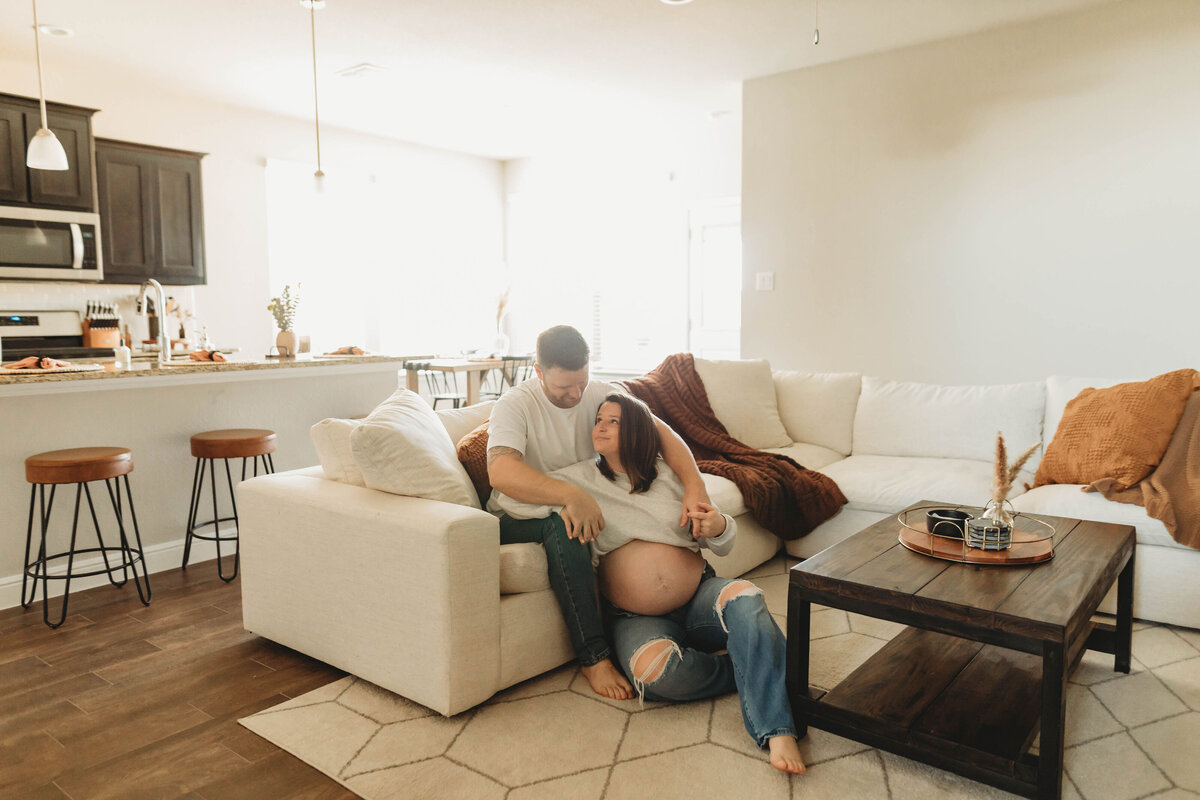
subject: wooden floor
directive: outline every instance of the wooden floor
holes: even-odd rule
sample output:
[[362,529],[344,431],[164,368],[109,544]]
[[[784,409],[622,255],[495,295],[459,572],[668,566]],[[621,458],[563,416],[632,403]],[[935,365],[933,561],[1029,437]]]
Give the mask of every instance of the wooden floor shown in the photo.
[[[331,779],[238,725],[236,720],[334,681],[345,673],[242,630],[240,581],[226,584],[217,579],[215,561],[151,575],[152,603],[142,607],[132,586],[105,586],[71,595],[67,622],[57,631],[43,625],[41,606],[0,610],[0,798],[89,800],[93,798],[184,798],[212,800],[356,797]],[[52,613],[57,613],[57,600],[51,599]]]

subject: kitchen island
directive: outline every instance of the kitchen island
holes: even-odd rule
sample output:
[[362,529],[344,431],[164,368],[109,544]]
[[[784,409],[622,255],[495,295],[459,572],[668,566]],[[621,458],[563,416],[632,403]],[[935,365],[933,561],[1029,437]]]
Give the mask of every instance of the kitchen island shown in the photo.
[[[133,450],[134,470],[129,478],[153,587],[153,572],[180,566],[194,463],[188,442],[194,433],[221,428],[270,428],[278,433],[275,468],[280,471],[317,464],[308,428],[325,417],[363,417],[400,385],[398,374],[406,357],[361,356],[272,361],[196,362],[196,366],[166,366],[135,361],[131,369],[119,369],[110,363],[96,371],[0,376],[0,417],[4,434],[0,456],[0,608],[19,605],[30,492],[24,476],[24,458],[39,452],[93,446],[121,446]],[[50,545],[53,552],[67,549],[75,487],[60,486],[51,522]],[[102,485],[91,487],[102,532],[116,529]],[[194,542],[189,571],[215,569],[202,561],[216,555],[211,542]],[[82,546],[94,546],[94,535],[85,502],[78,535]],[[106,580],[100,576],[72,582],[72,593]],[[130,594],[131,609],[139,605],[129,584],[120,591]],[[240,460],[230,464],[235,476],[240,472]],[[29,613],[41,615],[37,603]]]

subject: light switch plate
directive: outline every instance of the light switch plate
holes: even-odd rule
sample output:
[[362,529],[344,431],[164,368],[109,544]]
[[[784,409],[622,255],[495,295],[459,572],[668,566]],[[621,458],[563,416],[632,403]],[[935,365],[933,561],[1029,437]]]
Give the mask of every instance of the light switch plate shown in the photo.
[[756,272],[755,290],[760,291],[774,291],[774,272]]

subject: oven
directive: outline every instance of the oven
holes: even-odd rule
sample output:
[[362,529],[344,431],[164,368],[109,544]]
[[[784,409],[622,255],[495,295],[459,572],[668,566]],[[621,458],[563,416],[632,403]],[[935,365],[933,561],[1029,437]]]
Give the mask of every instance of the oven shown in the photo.
[[99,215],[90,213],[23,207],[0,206],[0,281],[12,279],[35,280],[100,281],[103,275],[99,243]]

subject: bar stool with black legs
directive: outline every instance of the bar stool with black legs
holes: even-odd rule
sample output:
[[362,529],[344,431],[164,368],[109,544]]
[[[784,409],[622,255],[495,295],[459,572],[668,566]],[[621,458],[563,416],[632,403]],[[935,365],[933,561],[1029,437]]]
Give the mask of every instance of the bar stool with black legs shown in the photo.
[[[191,437],[191,453],[197,460],[194,473],[182,566],[187,568],[193,538],[211,541],[216,543],[218,576],[225,582],[231,582],[237,575],[239,563],[238,519],[229,459],[242,458],[240,481],[247,477],[247,460],[253,463],[253,477],[262,474],[274,473],[272,454],[276,449],[276,435],[274,431],[263,429],[224,429],[198,433]],[[216,460],[223,460],[232,516],[219,517],[215,465]],[[208,470],[213,519],[205,522],[197,522],[203,492],[206,466]],[[221,543],[233,542],[235,559],[231,574],[226,577],[221,560]],[[233,533],[222,536],[220,524],[233,522]],[[213,528],[210,534],[202,534],[195,531],[209,526]]]
[[[22,582],[22,607],[29,608],[36,598],[38,581],[42,582],[43,620],[50,628],[58,628],[66,619],[71,579],[105,574],[114,586],[123,586],[132,574],[141,603],[150,604],[151,592],[128,477],[133,468],[132,451],[121,447],[88,447],[44,452],[25,459],[26,479],[32,486]],[[57,486],[77,484],[69,550],[53,554],[48,553],[47,537]],[[88,483],[104,480],[116,520],[119,545],[105,545]],[[77,547],[81,500],[85,496],[97,539],[97,547]],[[47,583],[52,580],[64,580],[61,609],[56,622],[50,620]],[[76,572],[76,556],[99,552],[104,565],[90,571]],[[35,509],[38,509],[39,543],[35,558],[31,562]],[[50,563],[66,558],[66,571],[50,574]],[[132,526],[132,543],[123,518],[126,501]],[[120,497],[123,478],[125,501]]]

